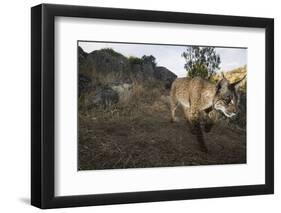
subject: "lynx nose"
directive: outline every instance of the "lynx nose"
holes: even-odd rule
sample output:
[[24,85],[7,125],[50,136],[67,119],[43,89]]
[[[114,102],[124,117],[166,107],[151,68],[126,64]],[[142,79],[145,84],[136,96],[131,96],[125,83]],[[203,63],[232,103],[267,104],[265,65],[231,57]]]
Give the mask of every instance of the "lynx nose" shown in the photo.
[[229,117],[231,118],[235,117],[236,113],[230,113]]
[[231,114],[236,114],[237,112],[237,108],[235,106],[231,106],[229,110],[230,113],[231,111]]

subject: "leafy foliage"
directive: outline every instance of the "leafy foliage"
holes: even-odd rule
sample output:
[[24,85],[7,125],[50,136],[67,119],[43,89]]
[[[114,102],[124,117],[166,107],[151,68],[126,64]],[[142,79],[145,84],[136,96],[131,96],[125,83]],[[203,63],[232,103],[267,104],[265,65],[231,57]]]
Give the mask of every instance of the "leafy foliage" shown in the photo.
[[152,64],[153,68],[155,68],[157,64],[156,62],[156,58],[152,55],[146,56],[148,55],[143,55],[142,58],[134,57],[135,56],[130,56],[128,59],[131,64]]
[[191,47],[187,47],[186,52],[183,52],[182,55],[184,58],[186,62],[184,66],[188,73],[188,76],[191,77],[199,76],[203,78],[209,78],[215,74],[218,69],[220,69],[220,64],[221,62],[220,57],[216,52],[214,47],[207,47],[189,46]]
[[128,59],[131,65],[132,64],[142,64],[143,62],[144,61],[140,58],[132,56],[131,55]]

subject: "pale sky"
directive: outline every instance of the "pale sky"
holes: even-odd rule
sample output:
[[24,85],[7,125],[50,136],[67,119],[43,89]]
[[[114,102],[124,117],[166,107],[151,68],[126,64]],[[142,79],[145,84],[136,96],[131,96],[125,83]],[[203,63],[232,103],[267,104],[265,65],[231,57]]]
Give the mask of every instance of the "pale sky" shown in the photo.
[[[136,44],[114,43],[88,42],[79,42],[79,46],[87,53],[104,48],[111,48],[127,57],[132,56],[141,58],[144,55],[153,55],[156,59],[157,66],[163,66],[175,73],[178,77],[182,77],[186,76],[187,72],[184,68],[185,61],[181,54],[186,50],[186,46],[164,45],[142,44]],[[227,71],[243,66],[247,64],[247,49],[243,48],[223,48],[215,48],[216,52],[220,55],[221,59],[221,65],[220,63],[221,71]]]

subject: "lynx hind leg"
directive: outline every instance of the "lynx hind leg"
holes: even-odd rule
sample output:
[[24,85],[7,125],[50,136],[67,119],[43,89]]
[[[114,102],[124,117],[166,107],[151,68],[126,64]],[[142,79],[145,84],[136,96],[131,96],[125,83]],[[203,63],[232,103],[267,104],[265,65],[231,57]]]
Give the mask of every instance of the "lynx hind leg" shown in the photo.
[[208,152],[208,150],[205,141],[203,133],[201,128],[200,119],[200,113],[190,110],[189,113],[189,117],[191,129],[192,134],[196,135],[196,138],[199,144],[200,148],[200,150],[204,152]]
[[204,131],[207,133],[209,133],[214,125],[214,122],[211,118],[209,113],[204,113]]
[[176,97],[176,86],[175,82],[173,82],[170,93],[170,105],[171,117],[171,121],[172,123],[178,121],[178,120],[175,115],[176,110],[178,106],[178,101]]
[[214,125],[214,123],[212,122],[206,122],[204,125],[204,131],[207,133],[209,133]]
[[192,127],[190,121],[190,109],[187,107],[183,107],[183,111],[185,116],[186,121],[188,125],[192,132]]
[[178,119],[175,115],[177,107],[178,107],[178,101],[173,98],[171,98],[170,108],[171,112],[171,122],[177,122],[178,120]]

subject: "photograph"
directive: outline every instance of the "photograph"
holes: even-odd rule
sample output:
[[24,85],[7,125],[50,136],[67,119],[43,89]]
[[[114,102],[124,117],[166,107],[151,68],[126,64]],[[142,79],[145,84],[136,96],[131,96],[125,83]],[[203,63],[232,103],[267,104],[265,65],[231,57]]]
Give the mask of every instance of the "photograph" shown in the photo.
[[78,81],[78,170],[124,169],[133,168],[165,167],[234,164],[247,164],[246,147],[246,132],[247,116],[246,112],[247,92],[247,47],[235,47],[163,44],[157,44],[84,41],[77,41]]
[[[274,18],[266,18],[249,10],[246,14],[214,11],[211,3],[201,11],[165,9],[151,6],[145,8],[97,6],[52,4],[45,3],[31,6],[31,40],[31,61],[26,60],[31,66],[31,75],[27,75],[30,85],[30,101],[31,127],[30,165],[30,201],[31,205],[43,209],[106,205],[142,203],[202,199],[201,203],[218,198],[274,194],[274,130],[275,117],[274,102]],[[247,209],[252,209],[256,202],[248,202]],[[178,207],[178,202],[173,202],[174,208]],[[15,42],[19,46],[25,42]],[[246,199],[259,199],[253,196]],[[8,121],[14,123],[10,116]]]

